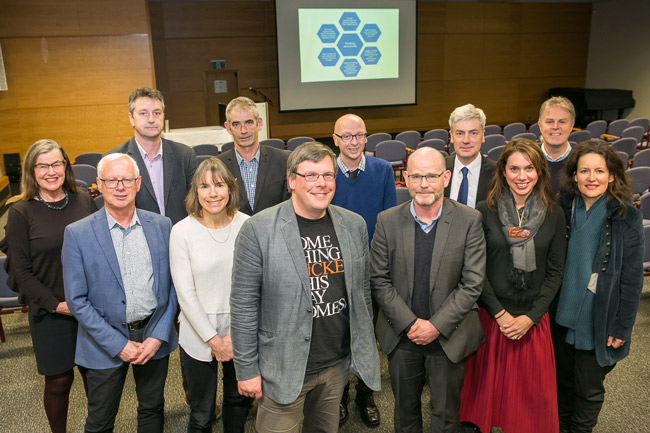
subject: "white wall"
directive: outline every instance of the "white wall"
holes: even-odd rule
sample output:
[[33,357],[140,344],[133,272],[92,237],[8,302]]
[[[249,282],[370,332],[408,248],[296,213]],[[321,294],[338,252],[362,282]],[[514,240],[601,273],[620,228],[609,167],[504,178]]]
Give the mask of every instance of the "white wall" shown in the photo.
[[593,10],[586,79],[586,88],[615,88],[632,90],[636,104],[633,110],[625,115],[629,119],[640,117],[650,117],[650,37],[649,32],[650,0],[608,0],[593,3]]

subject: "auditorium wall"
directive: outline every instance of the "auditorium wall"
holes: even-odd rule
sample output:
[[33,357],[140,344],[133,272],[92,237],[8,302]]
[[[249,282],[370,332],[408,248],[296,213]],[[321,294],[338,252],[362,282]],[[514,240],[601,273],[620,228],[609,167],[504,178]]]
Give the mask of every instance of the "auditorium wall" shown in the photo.
[[636,103],[635,107],[626,114],[629,119],[640,117],[650,117],[650,48],[648,44],[648,18],[650,14],[650,3],[646,0],[619,0],[594,3],[587,72],[586,86],[596,88],[615,88],[632,90]]
[[[436,127],[446,127],[449,113],[457,106],[470,102],[484,108],[490,123],[504,124],[515,121],[535,123],[540,103],[547,97],[550,87],[584,87],[585,81],[592,4],[579,3],[418,2],[418,40],[417,105],[352,109],[365,119],[369,131],[425,130]],[[167,117],[172,128],[202,126],[206,123],[203,72],[210,70],[210,60],[225,59],[227,69],[238,71],[240,95],[257,98],[248,87],[259,89],[271,97],[269,118],[272,137],[285,138],[300,135],[317,137],[330,135],[334,119],[348,110],[330,110],[278,113],[278,88],[273,1],[181,1],[152,1],[150,5],[153,45],[157,82],[168,101]]]
[[151,86],[155,84],[149,20],[148,4],[147,0],[0,0],[0,39],[8,87],[8,91],[0,91],[0,153],[23,153],[35,140],[46,138],[53,139],[63,146],[71,157],[87,151],[105,151],[122,143],[132,135],[132,129],[128,121],[128,96],[132,90],[140,86]]
[[[240,95],[255,97],[247,88],[258,88],[271,97],[269,118],[272,136],[284,138],[300,135],[319,137],[331,134],[333,120],[347,110],[331,110],[277,113],[278,86],[275,40],[275,20],[272,1],[228,1],[66,0],[0,0],[0,40],[9,90],[0,92],[0,154],[25,151],[36,139],[51,138],[59,142],[73,157],[85,151],[105,151],[127,140],[133,134],[127,118],[127,96],[135,88],[143,85],[160,87],[167,100],[167,116],[173,128],[202,126],[206,123],[203,73],[209,70],[209,60],[226,59],[227,68],[238,71]],[[489,123],[535,122],[540,102],[544,100],[550,87],[584,86],[592,4],[556,3],[418,2],[418,103],[413,106],[379,107],[352,110],[365,118],[369,131],[445,128],[450,110],[469,101],[485,109]]]

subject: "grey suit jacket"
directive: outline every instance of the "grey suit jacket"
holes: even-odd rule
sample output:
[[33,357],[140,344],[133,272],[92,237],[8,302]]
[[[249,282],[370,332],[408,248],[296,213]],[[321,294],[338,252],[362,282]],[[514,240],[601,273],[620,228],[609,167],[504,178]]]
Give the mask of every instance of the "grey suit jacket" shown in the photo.
[[[479,203],[481,201],[486,200],[489,189],[490,183],[496,172],[496,163],[488,158],[484,155],[481,156],[481,165],[477,190],[477,195],[475,203]],[[451,186],[451,180],[454,174],[453,171],[455,163],[455,156],[453,154],[445,158],[446,164],[446,169],[450,170],[452,174],[450,181],[444,192],[444,197],[449,197]]]
[[[312,298],[307,266],[292,201],[289,200],[255,215],[243,223],[235,244],[231,297],[231,332],[237,380],[247,380],[262,375],[262,392],[278,403],[285,404],[295,401],[302,388],[310,349],[313,317]],[[331,204],[328,208],[340,246],[344,264],[346,290],[349,304],[351,367],[371,389],[380,390],[379,358],[372,323],[372,311],[368,267],[368,237],[365,223],[361,216]]]
[[287,161],[289,152],[268,146],[260,145],[260,157],[254,202],[254,211],[251,209],[246,190],[244,185],[235,153],[235,149],[228,150],[217,157],[225,163],[233,176],[236,177],[239,190],[239,210],[248,215],[252,215],[288,199],[290,196],[287,186],[286,177]]
[[[173,225],[187,216],[184,200],[190,188],[192,178],[198,166],[198,161],[193,149],[181,143],[163,139],[162,138],[165,217],[170,217]],[[106,153],[125,153],[132,157],[138,165],[142,179],[142,186],[136,196],[136,207],[142,209],[161,214],[155,195],[151,180],[134,138]]]
[[[485,338],[478,316],[476,303],[481,293],[486,264],[485,243],[480,212],[449,199],[444,199],[443,209],[437,226],[430,273],[430,310],[432,314],[430,321],[440,332],[439,341],[447,357],[453,362],[458,362],[477,349]],[[384,352],[390,354],[397,346],[404,332],[416,318],[410,307],[413,293],[415,237],[415,222],[410,210],[411,200],[379,214],[370,254],[372,294],[380,309],[376,327],[377,337]]]

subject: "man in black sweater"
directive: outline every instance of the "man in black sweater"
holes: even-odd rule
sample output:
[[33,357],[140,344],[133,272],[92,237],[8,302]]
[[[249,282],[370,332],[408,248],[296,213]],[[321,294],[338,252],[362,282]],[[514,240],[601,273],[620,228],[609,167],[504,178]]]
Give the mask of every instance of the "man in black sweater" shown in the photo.
[[566,160],[572,149],[569,143],[568,139],[574,125],[575,119],[575,110],[571,101],[564,97],[551,97],[541,105],[538,124],[542,135],[542,149],[547,159],[553,192],[557,194],[559,191],[559,183],[560,173],[566,162]]

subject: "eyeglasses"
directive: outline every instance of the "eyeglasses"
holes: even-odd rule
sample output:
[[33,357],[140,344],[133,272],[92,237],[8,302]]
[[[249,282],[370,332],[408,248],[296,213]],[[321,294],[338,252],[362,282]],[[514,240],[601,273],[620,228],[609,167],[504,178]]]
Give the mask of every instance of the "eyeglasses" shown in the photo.
[[118,188],[117,187],[120,182],[125,189],[133,187],[138,179],[138,178],[113,179],[103,179],[99,178],[107,188],[112,189]]
[[345,134],[341,135],[334,133],[334,135],[340,138],[344,143],[350,143],[355,136],[358,142],[362,141],[366,138],[367,134],[367,133],[363,132],[365,133],[359,133],[354,135],[350,134]]
[[410,181],[414,184],[420,184],[425,178],[428,184],[429,183],[436,183],[438,180],[447,170],[445,170],[439,174],[419,175],[415,174],[411,175],[412,174],[407,174],[408,177]]
[[34,166],[35,170],[40,172],[44,172],[48,171],[50,167],[54,170],[57,171],[61,170],[66,166],[66,162],[62,160],[58,161],[56,161],[50,164],[40,163],[35,164]]
[[319,177],[321,177],[326,181],[330,181],[334,180],[335,175],[331,172],[320,174],[316,173],[312,173],[302,174],[294,171],[293,173],[299,176],[304,178],[306,182],[315,182],[317,181]]

